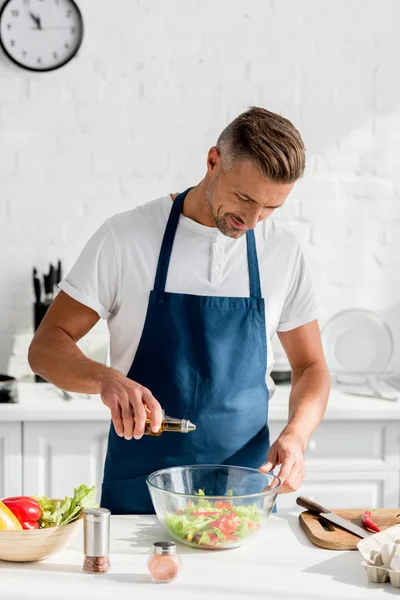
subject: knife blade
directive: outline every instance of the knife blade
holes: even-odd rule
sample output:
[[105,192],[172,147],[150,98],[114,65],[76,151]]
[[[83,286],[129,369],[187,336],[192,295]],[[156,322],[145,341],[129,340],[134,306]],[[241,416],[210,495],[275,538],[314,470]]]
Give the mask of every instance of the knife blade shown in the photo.
[[56,272],[54,266],[50,263],[49,267],[49,271],[48,275],[49,279],[50,297],[52,301],[54,296],[54,291]]
[[56,279],[56,285],[57,285],[61,282],[62,278],[62,264],[61,260],[58,260],[57,270]]
[[309,499],[300,496],[296,499],[296,503],[314,514],[318,515],[326,520],[331,522],[361,538],[366,538],[372,534],[366,530],[336,514],[331,512],[327,509]]
[[37,276],[37,269],[33,267],[33,284],[35,296],[36,304],[40,303],[41,299],[41,287],[39,278]]

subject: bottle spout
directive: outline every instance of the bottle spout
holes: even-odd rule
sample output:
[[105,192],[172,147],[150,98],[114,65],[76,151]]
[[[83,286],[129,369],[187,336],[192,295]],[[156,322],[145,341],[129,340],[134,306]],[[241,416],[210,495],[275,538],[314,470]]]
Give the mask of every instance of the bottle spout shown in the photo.
[[181,432],[186,433],[188,433],[196,430],[196,425],[191,422],[191,421],[183,419],[181,423]]

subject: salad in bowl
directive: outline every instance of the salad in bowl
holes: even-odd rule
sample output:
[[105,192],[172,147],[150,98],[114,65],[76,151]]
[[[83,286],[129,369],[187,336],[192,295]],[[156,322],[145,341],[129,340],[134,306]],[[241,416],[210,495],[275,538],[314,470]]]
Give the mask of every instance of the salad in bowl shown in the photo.
[[271,513],[280,487],[280,481],[276,476],[262,473],[255,469],[244,467],[221,465],[191,465],[160,470],[148,476],[147,482],[157,516],[164,527],[174,539],[192,547],[204,549],[226,549],[240,546],[253,537],[262,529]]

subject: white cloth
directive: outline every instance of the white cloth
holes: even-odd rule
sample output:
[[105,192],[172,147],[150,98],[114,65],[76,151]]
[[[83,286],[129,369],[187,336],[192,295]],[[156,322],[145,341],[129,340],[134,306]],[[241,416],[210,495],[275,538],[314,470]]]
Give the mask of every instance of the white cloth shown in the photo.
[[[101,318],[107,319],[110,336],[110,365],[126,375],[130,368],[140,340],[147,309],[149,294],[153,287],[161,244],[172,202],[168,195],[129,211],[115,215],[106,221],[87,243],[74,266],[59,286],[68,295],[97,312]],[[275,388],[269,375],[274,363],[271,340],[275,333],[291,330],[316,319],[318,311],[310,275],[298,242],[294,235],[280,226],[270,218],[258,224],[255,230],[261,283],[266,307],[268,365],[266,378],[271,396]],[[207,227],[181,215],[173,247],[166,285],[166,292],[221,296],[249,296],[249,280],[247,260],[246,236],[236,239],[225,236],[216,228]]]

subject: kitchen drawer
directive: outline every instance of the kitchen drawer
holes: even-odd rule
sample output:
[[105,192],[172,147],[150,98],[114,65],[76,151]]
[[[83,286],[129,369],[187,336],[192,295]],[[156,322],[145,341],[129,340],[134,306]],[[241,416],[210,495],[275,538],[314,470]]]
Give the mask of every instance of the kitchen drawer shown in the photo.
[[[357,470],[367,470],[385,468],[393,468],[394,465],[390,461],[388,428],[390,424],[384,422],[362,421],[323,421],[318,427],[310,439],[305,455],[307,471],[338,470],[350,471]],[[272,442],[284,427],[284,423],[274,423],[270,426]]]
[[279,495],[277,503],[278,510],[301,510],[296,503],[296,498],[301,495],[307,497],[328,508],[363,508],[367,509],[380,508],[396,508],[399,503],[399,474],[397,470],[388,472],[372,472],[368,473],[352,472],[314,472],[307,474],[302,486],[296,493]]
[[22,494],[22,446],[21,423],[4,422],[0,424],[0,498],[3,498]]
[[98,502],[100,498],[104,460],[106,452],[109,422],[84,422],[62,421],[60,422],[39,422],[25,423],[23,436],[24,450],[24,464],[23,493],[27,495],[36,494],[59,498],[73,495],[73,489],[83,484],[90,486],[96,485],[98,494],[97,498]]

